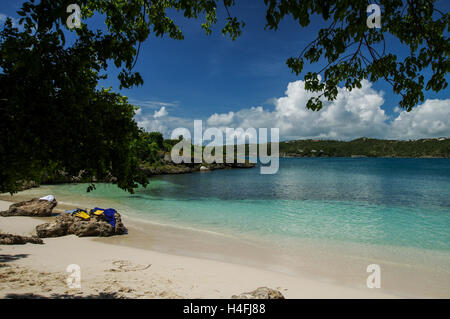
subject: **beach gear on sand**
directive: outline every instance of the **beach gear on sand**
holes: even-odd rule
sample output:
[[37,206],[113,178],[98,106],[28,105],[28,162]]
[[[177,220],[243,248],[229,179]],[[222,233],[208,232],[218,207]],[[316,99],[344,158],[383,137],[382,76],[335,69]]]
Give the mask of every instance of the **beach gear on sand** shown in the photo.
[[109,224],[111,224],[111,226],[115,228],[116,221],[115,216],[116,210],[111,208],[109,208],[104,211],[104,215],[106,216],[106,219]]
[[116,221],[115,216],[116,210],[111,208],[105,209],[104,209],[96,207],[95,208],[90,210],[90,214],[97,215],[104,215],[106,219],[106,220],[111,226],[115,228]]
[[50,202],[56,199],[55,198],[53,195],[49,195],[39,198],[39,200],[45,200]]
[[103,212],[104,214],[104,209],[103,209],[96,207],[95,208],[90,210],[89,214],[93,214],[98,216],[100,215],[104,215]]
[[86,210],[80,209],[76,209],[72,214],[72,216],[78,217],[84,220],[88,220],[90,219],[90,215],[88,214]]
[[105,216],[106,222],[108,222],[114,229],[116,225],[116,220],[115,215],[117,212],[116,210],[112,208],[104,209],[97,207],[95,207],[89,211],[89,213],[85,210],[78,208],[74,210],[67,210],[63,212],[68,213],[73,216],[78,217],[84,220],[90,220],[91,217],[96,216]]

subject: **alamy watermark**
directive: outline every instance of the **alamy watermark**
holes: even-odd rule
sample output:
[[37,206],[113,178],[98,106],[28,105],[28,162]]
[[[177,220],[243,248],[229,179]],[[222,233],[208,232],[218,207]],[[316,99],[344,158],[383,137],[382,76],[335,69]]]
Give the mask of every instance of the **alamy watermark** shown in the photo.
[[[367,27],[371,29],[376,28],[381,28],[381,7],[377,4],[371,4],[367,6],[366,12],[370,14],[367,18],[366,23]],[[79,5],[75,4],[71,4],[67,6],[66,12],[70,14],[66,21],[67,27],[70,29],[77,28],[81,28],[81,9]]]
[[[270,142],[268,142],[268,128],[259,128],[258,131],[252,127],[246,129],[238,128],[219,128],[213,127],[207,128],[203,133],[203,125],[202,120],[195,120],[193,142],[191,132],[186,128],[177,128],[172,131],[171,139],[176,139],[180,136],[184,136],[182,140],[173,146],[171,153],[171,161],[177,164],[186,163],[206,163],[210,164],[215,163],[219,164],[224,163],[224,156],[223,149],[226,149],[225,163],[244,163],[247,161],[254,164],[258,163],[258,158],[261,165],[260,170],[260,174],[274,174],[278,172],[279,166],[279,128],[270,128]],[[249,151],[246,155],[246,142],[248,138],[248,142],[247,146]],[[205,146],[203,146],[205,141],[212,141]],[[191,149],[191,145],[193,145],[194,150],[192,155]],[[268,154],[268,147],[270,143],[270,154]]]
[[66,278],[66,283],[69,289],[80,289],[81,287],[81,268],[79,265],[75,264],[71,264],[67,266],[66,271],[67,272],[71,274]]
[[369,266],[368,264],[366,271],[369,273],[371,273],[368,277],[366,281],[367,288],[373,289],[374,288],[381,288],[381,267],[377,264],[370,264]]
[[367,27],[371,29],[376,28],[381,28],[381,9],[379,5],[375,4],[370,4],[369,6],[368,4],[366,11],[371,14],[367,17],[366,23]]
[[81,26],[81,9],[79,5],[75,4],[71,4],[67,6],[66,11],[68,13],[70,13],[66,21],[67,27],[70,29],[76,28],[80,28]]

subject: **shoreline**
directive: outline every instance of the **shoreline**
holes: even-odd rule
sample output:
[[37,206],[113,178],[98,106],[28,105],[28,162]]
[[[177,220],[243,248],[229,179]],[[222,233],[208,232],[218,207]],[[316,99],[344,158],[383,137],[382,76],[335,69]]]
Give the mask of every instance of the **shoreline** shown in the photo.
[[[386,296],[398,298],[448,298],[450,294],[450,278],[447,266],[449,261],[447,252],[420,249],[409,247],[400,247],[380,246],[375,250],[371,247],[348,243],[325,244],[325,245],[307,243],[294,247],[274,244],[264,240],[257,240],[224,234],[218,234],[207,231],[143,221],[138,223],[135,219],[124,218],[131,232],[126,238],[119,236],[96,238],[92,240],[99,242],[154,251],[167,254],[210,260],[267,271],[273,273],[312,280],[319,284],[329,284],[358,291],[362,295],[380,292]],[[383,268],[383,282],[382,289],[370,289],[366,288],[367,266],[376,263]]]
[[[217,233],[191,227],[164,224],[128,215],[126,211],[120,211],[126,227],[130,230],[128,235],[89,238],[93,242],[127,248],[144,250],[184,258],[192,258],[229,264],[238,267],[242,266],[269,272],[272,276],[285,275],[294,278],[305,278],[320,284],[329,284],[352,290],[356,298],[364,298],[381,293],[384,297],[417,298],[448,298],[450,294],[449,255],[446,251],[439,251],[393,246],[371,246],[347,242],[343,243],[328,242],[317,245],[306,243],[294,248],[277,245],[265,239],[254,240],[248,237]],[[381,289],[367,289],[366,284],[367,273],[365,268],[372,263],[379,264],[383,270],[383,284]],[[86,208],[96,202],[91,199],[66,197],[53,211],[56,213],[77,207]],[[31,195],[26,192],[12,197],[4,194],[0,196],[0,201],[7,199],[18,201],[29,199]],[[101,204],[115,206],[114,201],[108,201]],[[40,219],[46,223],[53,217]],[[41,196],[39,192],[33,192],[34,196]],[[0,218],[0,231],[2,223],[4,219]],[[301,292],[299,295],[309,297]],[[210,298],[206,295],[201,298]],[[230,298],[223,296],[219,298]]]
[[[172,252],[163,252],[154,238],[166,232],[166,238],[160,238],[161,242],[171,237],[172,242],[180,240],[185,234],[167,233],[167,229],[160,229],[160,233],[149,235],[137,225],[124,216],[126,225],[133,236],[126,235],[103,238],[81,238],[70,236],[44,239],[45,245],[28,244],[24,245],[0,246],[0,262],[5,267],[0,267],[0,273],[7,271],[5,280],[0,283],[0,298],[27,296],[32,297],[96,297],[167,298],[230,298],[232,295],[250,291],[263,286],[280,290],[286,298],[396,298],[394,294],[382,292],[374,289],[350,287],[316,279],[306,275],[283,273],[283,269],[269,269],[238,263],[232,257],[222,261],[211,259],[211,255],[218,246],[226,247],[221,240],[209,243],[211,250],[202,258],[183,255],[175,247]],[[0,217],[0,231],[5,232],[14,232],[25,235],[31,235],[35,226],[52,218],[10,217]],[[82,270],[82,290],[68,289],[65,284],[67,264],[78,263]],[[197,239],[199,243],[205,243],[204,234]],[[0,201],[2,209],[11,203]],[[153,249],[144,245],[139,248],[138,243],[153,245]],[[218,255],[226,256],[227,251],[220,251]],[[227,247],[231,251],[236,247]]]
[[[249,169],[257,167],[258,163],[246,163],[241,166],[235,162],[231,166],[214,164],[209,166],[207,170],[203,171],[200,170],[201,163],[191,167],[183,164],[171,165],[156,167],[151,167],[142,169],[147,172],[149,178],[167,175],[176,175],[211,172],[218,170],[243,169]],[[321,155],[310,156],[294,153],[290,154],[282,153],[278,158],[287,159],[315,159],[319,158],[326,159],[360,159],[364,158],[371,159],[450,159],[450,156],[434,156],[430,155],[418,156],[382,156],[360,155],[337,156]],[[52,186],[66,184],[71,184],[84,183],[84,182],[73,177],[66,179],[65,177],[60,180],[48,181],[38,184],[33,181],[27,182],[24,185],[19,191],[27,190],[33,188],[38,188],[41,186]],[[97,183],[106,183],[115,184],[108,181],[94,181]]]

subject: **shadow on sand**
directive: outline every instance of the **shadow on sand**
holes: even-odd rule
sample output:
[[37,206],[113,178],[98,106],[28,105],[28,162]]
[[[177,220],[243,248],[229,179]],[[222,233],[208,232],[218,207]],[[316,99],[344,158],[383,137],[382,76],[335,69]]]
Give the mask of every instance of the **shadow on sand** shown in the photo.
[[67,294],[52,294],[49,296],[44,296],[36,294],[31,293],[15,294],[14,293],[8,294],[3,298],[8,299],[126,299],[122,296],[121,296],[114,292],[112,293],[104,293],[102,292],[97,295],[78,296]]
[[16,255],[8,254],[0,254],[0,263],[3,263],[15,261],[24,258],[26,258],[30,255],[28,254],[14,254]]

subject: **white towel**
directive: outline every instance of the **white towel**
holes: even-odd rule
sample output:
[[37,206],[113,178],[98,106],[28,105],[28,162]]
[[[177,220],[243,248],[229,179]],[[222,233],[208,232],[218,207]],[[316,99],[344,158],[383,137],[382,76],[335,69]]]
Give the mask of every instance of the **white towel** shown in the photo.
[[51,201],[55,200],[55,197],[52,195],[49,195],[39,198],[41,200]]

